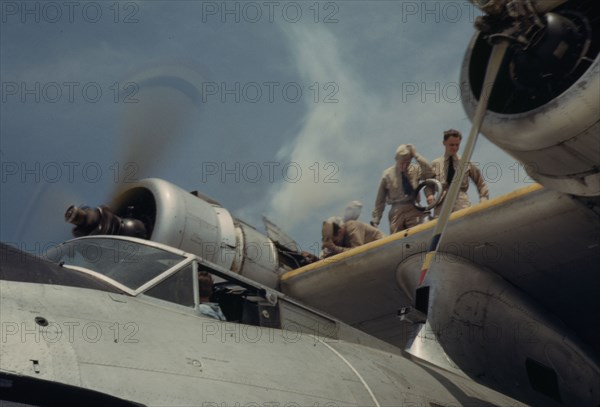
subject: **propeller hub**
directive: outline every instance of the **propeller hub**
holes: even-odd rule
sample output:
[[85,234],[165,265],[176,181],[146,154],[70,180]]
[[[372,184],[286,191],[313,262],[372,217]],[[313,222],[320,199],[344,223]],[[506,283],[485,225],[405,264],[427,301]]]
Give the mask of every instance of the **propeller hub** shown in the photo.
[[550,81],[562,80],[569,76],[577,67],[583,55],[586,48],[587,37],[573,21],[566,16],[554,13],[547,13],[543,18],[545,25],[534,33],[528,43],[524,46],[515,48],[509,67],[509,73],[512,81],[518,88],[533,90],[540,88]]

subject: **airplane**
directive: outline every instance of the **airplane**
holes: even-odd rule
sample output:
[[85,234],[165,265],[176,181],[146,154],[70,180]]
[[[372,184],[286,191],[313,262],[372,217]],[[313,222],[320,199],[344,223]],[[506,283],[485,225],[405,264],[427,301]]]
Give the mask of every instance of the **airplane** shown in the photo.
[[[307,257],[277,232],[264,235],[228,213],[218,202],[197,192],[191,194],[166,181],[152,178],[127,187],[107,208],[68,208],[65,218],[76,225],[74,238],[46,256],[51,263],[2,245],[0,373],[1,400],[32,405],[282,405],[574,405],[600,405],[600,384],[597,287],[600,178],[598,117],[600,85],[597,32],[598,7],[593,1],[489,1],[478,4],[486,14],[466,55],[462,73],[465,86],[465,108],[472,117],[477,104],[487,60],[493,49],[487,38],[514,41],[496,80],[501,93],[492,93],[482,130],[486,137],[526,164],[530,176],[541,183],[452,214],[444,242],[423,284],[417,282],[435,220],[327,259],[308,264]],[[214,300],[222,306],[226,323],[200,316],[197,273],[204,270],[216,276]],[[543,72],[531,77],[530,65]]]
[[[3,406],[197,406],[210,407],[233,406],[334,406],[468,405],[521,406],[515,400],[479,385],[464,377],[428,364],[418,363],[403,355],[400,349],[377,339],[271,289],[190,253],[148,240],[124,236],[93,235],[72,240],[58,247],[48,256],[59,262],[53,264],[2,244],[1,306],[2,336],[0,358],[0,398]],[[228,321],[220,321],[201,315],[198,306],[198,272],[208,272],[216,277],[214,300],[219,302]]]

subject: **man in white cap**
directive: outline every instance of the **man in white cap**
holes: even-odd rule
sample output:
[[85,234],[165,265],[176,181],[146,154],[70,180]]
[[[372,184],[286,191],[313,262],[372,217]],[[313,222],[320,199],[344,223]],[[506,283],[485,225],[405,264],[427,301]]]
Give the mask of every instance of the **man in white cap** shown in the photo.
[[363,204],[359,201],[355,200],[349,203],[345,209],[343,220],[345,222],[346,222],[350,220],[358,220],[358,219],[360,215]]
[[[462,135],[458,130],[450,129],[444,132],[443,143],[445,150],[444,156],[439,157],[432,161],[432,166],[435,174],[435,178],[442,184],[443,191],[447,192],[457,171],[460,157],[457,153],[462,139]],[[479,169],[469,162],[467,166],[467,173],[462,182],[460,187],[460,191],[453,209],[455,211],[471,206],[467,193],[469,185],[469,178],[473,181],[477,188],[480,200],[482,202],[489,199],[489,193],[487,185]],[[429,197],[427,202],[430,203]]]
[[[434,174],[431,166],[425,158],[416,152],[415,147],[411,145],[401,144],[396,151],[395,158],[396,164],[383,172],[382,178],[379,186],[372,217],[371,225],[378,227],[386,205],[392,205],[388,215],[391,234],[414,226],[420,223],[421,212],[414,207],[415,192],[420,181],[428,178],[432,178]],[[434,197],[427,188],[425,191],[428,201]],[[410,163],[414,157],[418,164]]]

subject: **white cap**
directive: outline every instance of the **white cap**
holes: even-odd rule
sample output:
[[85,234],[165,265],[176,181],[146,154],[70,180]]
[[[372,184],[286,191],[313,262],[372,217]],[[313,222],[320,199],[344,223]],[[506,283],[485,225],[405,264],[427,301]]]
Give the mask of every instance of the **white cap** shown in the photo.
[[345,209],[344,218],[344,222],[351,220],[356,220],[359,218],[363,204],[359,201],[355,200],[350,202]]

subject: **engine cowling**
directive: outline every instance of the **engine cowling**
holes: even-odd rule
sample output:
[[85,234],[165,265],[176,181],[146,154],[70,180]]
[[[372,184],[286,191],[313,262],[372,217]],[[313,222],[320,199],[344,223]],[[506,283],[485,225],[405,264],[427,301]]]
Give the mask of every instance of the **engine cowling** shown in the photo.
[[[600,196],[600,65],[599,61],[600,31],[596,28],[600,20],[600,8],[597,1],[584,0],[567,2],[539,16],[538,24],[528,28],[526,41],[521,38],[514,38],[501,68],[489,102],[488,111],[481,131],[489,140],[521,162],[530,176],[543,185],[561,192],[581,196]],[[487,63],[492,47],[488,39],[494,36],[487,32],[478,32],[473,38],[464,58],[461,75],[462,101],[467,114],[472,118],[478,102]],[[517,18],[513,24],[524,25]],[[535,8],[544,2],[533,2]]]
[[274,241],[245,223],[232,217],[230,213],[217,202],[197,192],[190,193],[166,181],[159,179],[144,179],[127,187],[107,206],[96,208],[78,208],[71,205],[64,216],[67,221],[76,225],[73,234],[79,236],[104,234],[134,236],[165,244],[198,255],[204,259],[272,288],[278,287],[280,274],[302,265],[304,256],[279,245]]

